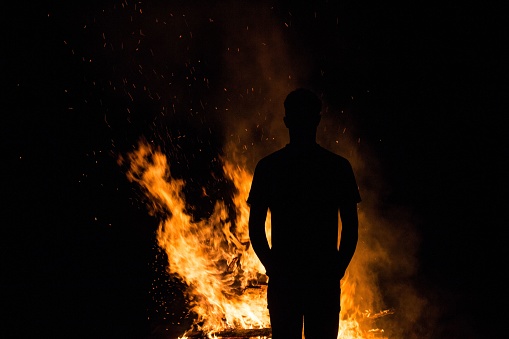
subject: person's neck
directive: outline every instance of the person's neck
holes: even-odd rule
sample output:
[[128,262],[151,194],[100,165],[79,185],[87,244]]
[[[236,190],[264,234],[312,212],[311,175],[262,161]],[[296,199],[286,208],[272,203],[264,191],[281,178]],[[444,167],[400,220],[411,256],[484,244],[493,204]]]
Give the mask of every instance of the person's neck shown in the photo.
[[315,145],[316,143],[316,131],[302,131],[290,129],[289,131],[290,143],[292,145]]
[[290,145],[295,146],[313,146],[317,144],[315,140],[293,140],[291,139],[289,143]]

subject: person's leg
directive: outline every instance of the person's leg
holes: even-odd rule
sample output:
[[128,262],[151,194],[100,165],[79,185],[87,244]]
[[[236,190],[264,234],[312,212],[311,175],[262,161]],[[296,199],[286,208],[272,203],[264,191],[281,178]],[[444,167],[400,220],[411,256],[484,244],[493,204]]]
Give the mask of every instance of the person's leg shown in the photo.
[[304,316],[304,327],[305,339],[337,339],[338,335],[339,325],[339,311],[332,309],[327,310],[325,309],[318,309],[311,312],[306,312]]
[[337,339],[339,328],[340,306],[340,294],[341,294],[339,278],[331,277],[333,278],[313,282],[307,286],[305,301],[304,318],[304,329],[305,339]]
[[272,332],[272,339],[302,339],[303,318],[301,313],[294,310],[288,309],[284,310],[277,310],[269,309],[271,326]]
[[269,312],[272,332],[272,339],[302,339],[303,320],[302,303],[302,289],[298,288],[292,280],[286,277],[279,277],[271,277],[269,280],[267,295]]

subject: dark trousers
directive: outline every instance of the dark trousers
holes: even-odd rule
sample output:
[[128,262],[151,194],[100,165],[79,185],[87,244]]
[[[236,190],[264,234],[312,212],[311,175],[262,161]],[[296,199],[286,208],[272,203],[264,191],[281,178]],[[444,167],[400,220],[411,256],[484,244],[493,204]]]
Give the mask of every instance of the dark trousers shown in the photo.
[[268,291],[268,304],[272,333],[272,339],[302,339],[303,328],[306,339],[337,339],[339,324],[340,302],[340,294],[339,279],[331,279],[316,281],[296,281],[282,277],[270,277]]

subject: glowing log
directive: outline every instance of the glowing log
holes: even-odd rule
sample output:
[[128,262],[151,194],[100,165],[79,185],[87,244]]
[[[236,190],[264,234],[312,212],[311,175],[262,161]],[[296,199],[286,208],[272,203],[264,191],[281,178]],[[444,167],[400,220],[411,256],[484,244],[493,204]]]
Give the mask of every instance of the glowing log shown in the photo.
[[219,338],[241,338],[262,337],[266,337],[271,336],[271,328],[264,328],[260,329],[237,329],[227,330],[206,334],[201,331],[195,331],[186,333],[185,337],[190,338],[200,339],[205,338],[209,338],[208,334],[209,335]]

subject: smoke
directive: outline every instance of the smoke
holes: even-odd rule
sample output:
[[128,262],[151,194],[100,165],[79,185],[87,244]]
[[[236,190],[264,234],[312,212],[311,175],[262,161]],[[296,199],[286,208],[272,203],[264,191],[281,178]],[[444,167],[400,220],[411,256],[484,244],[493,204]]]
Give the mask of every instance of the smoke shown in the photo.
[[[257,160],[287,143],[287,131],[282,122],[284,97],[292,90],[301,86],[310,87],[324,97],[324,112],[318,135],[319,143],[350,160],[355,171],[363,200],[359,206],[360,228],[360,243],[348,272],[344,290],[353,291],[355,308],[365,316],[389,309],[395,313],[371,323],[366,326],[380,325],[391,338],[418,338],[426,334],[430,319],[423,312],[428,302],[414,286],[419,267],[418,261],[419,237],[414,224],[417,220],[408,206],[393,206],[385,200],[390,192],[390,183],[385,183],[383,176],[383,160],[371,151],[368,141],[363,143],[355,133],[355,118],[326,101],[325,97],[335,94],[319,89],[325,85],[308,80],[313,76],[305,56],[295,51],[286,26],[268,8],[264,11],[257,7],[243,6],[241,11],[236,7],[237,17],[227,25],[233,29],[223,38],[228,48],[223,57],[227,83],[232,85],[225,91],[230,110],[222,112],[225,132],[226,156],[234,154],[237,159],[242,158],[248,168],[253,169]],[[253,21],[252,25],[242,25]]]
[[[345,96],[333,90],[339,87],[323,77],[320,54],[312,35],[331,25],[323,23],[327,18],[336,22],[336,15],[318,17],[312,10],[291,13],[283,6],[275,7],[267,3],[250,4],[241,0],[217,3],[183,4],[134,4],[120,3],[88,18],[90,34],[98,39],[91,39],[90,46],[95,62],[89,72],[88,82],[100,90],[105,119],[112,133],[113,146],[118,154],[131,149],[141,135],[162,149],[172,164],[172,175],[186,178],[186,200],[197,219],[208,216],[217,200],[228,200],[232,188],[222,173],[220,157],[225,157],[251,171],[261,157],[281,147],[288,142],[287,131],[282,123],[284,98],[292,90],[301,86],[310,87],[324,98],[324,111],[318,134],[318,143],[350,159],[354,168],[363,200],[359,206],[360,222],[360,242],[342,289],[353,295],[352,304],[357,313],[366,319],[366,327],[381,327],[390,338],[414,338],[426,336],[427,327],[415,325],[429,323],[429,315],[422,314],[428,302],[417,289],[419,235],[415,229],[416,218],[408,206],[392,206],[386,199],[392,184],[383,182],[383,161],[371,150],[369,142],[361,140],[356,130],[354,113],[330,99],[336,95]],[[375,319],[368,316],[390,309],[393,314]],[[357,115],[369,113],[360,111]],[[202,194],[205,186],[207,194]]]
[[320,128],[319,140],[322,145],[348,158],[352,164],[363,201],[359,205],[359,242],[356,252],[347,272],[346,284],[349,291],[353,290],[354,296],[353,303],[361,313],[371,314],[386,310],[391,314],[374,320],[369,324],[374,328],[382,328],[387,338],[418,338],[427,337],[432,322],[431,318],[435,310],[429,308],[428,300],[417,287],[419,267],[418,255],[420,239],[415,225],[419,222],[418,216],[414,215],[410,206],[394,205],[388,200],[391,192],[391,184],[385,181],[383,175],[383,159],[378,158],[368,143],[363,143],[357,136],[347,132],[349,125],[341,122],[331,111],[324,115]]

